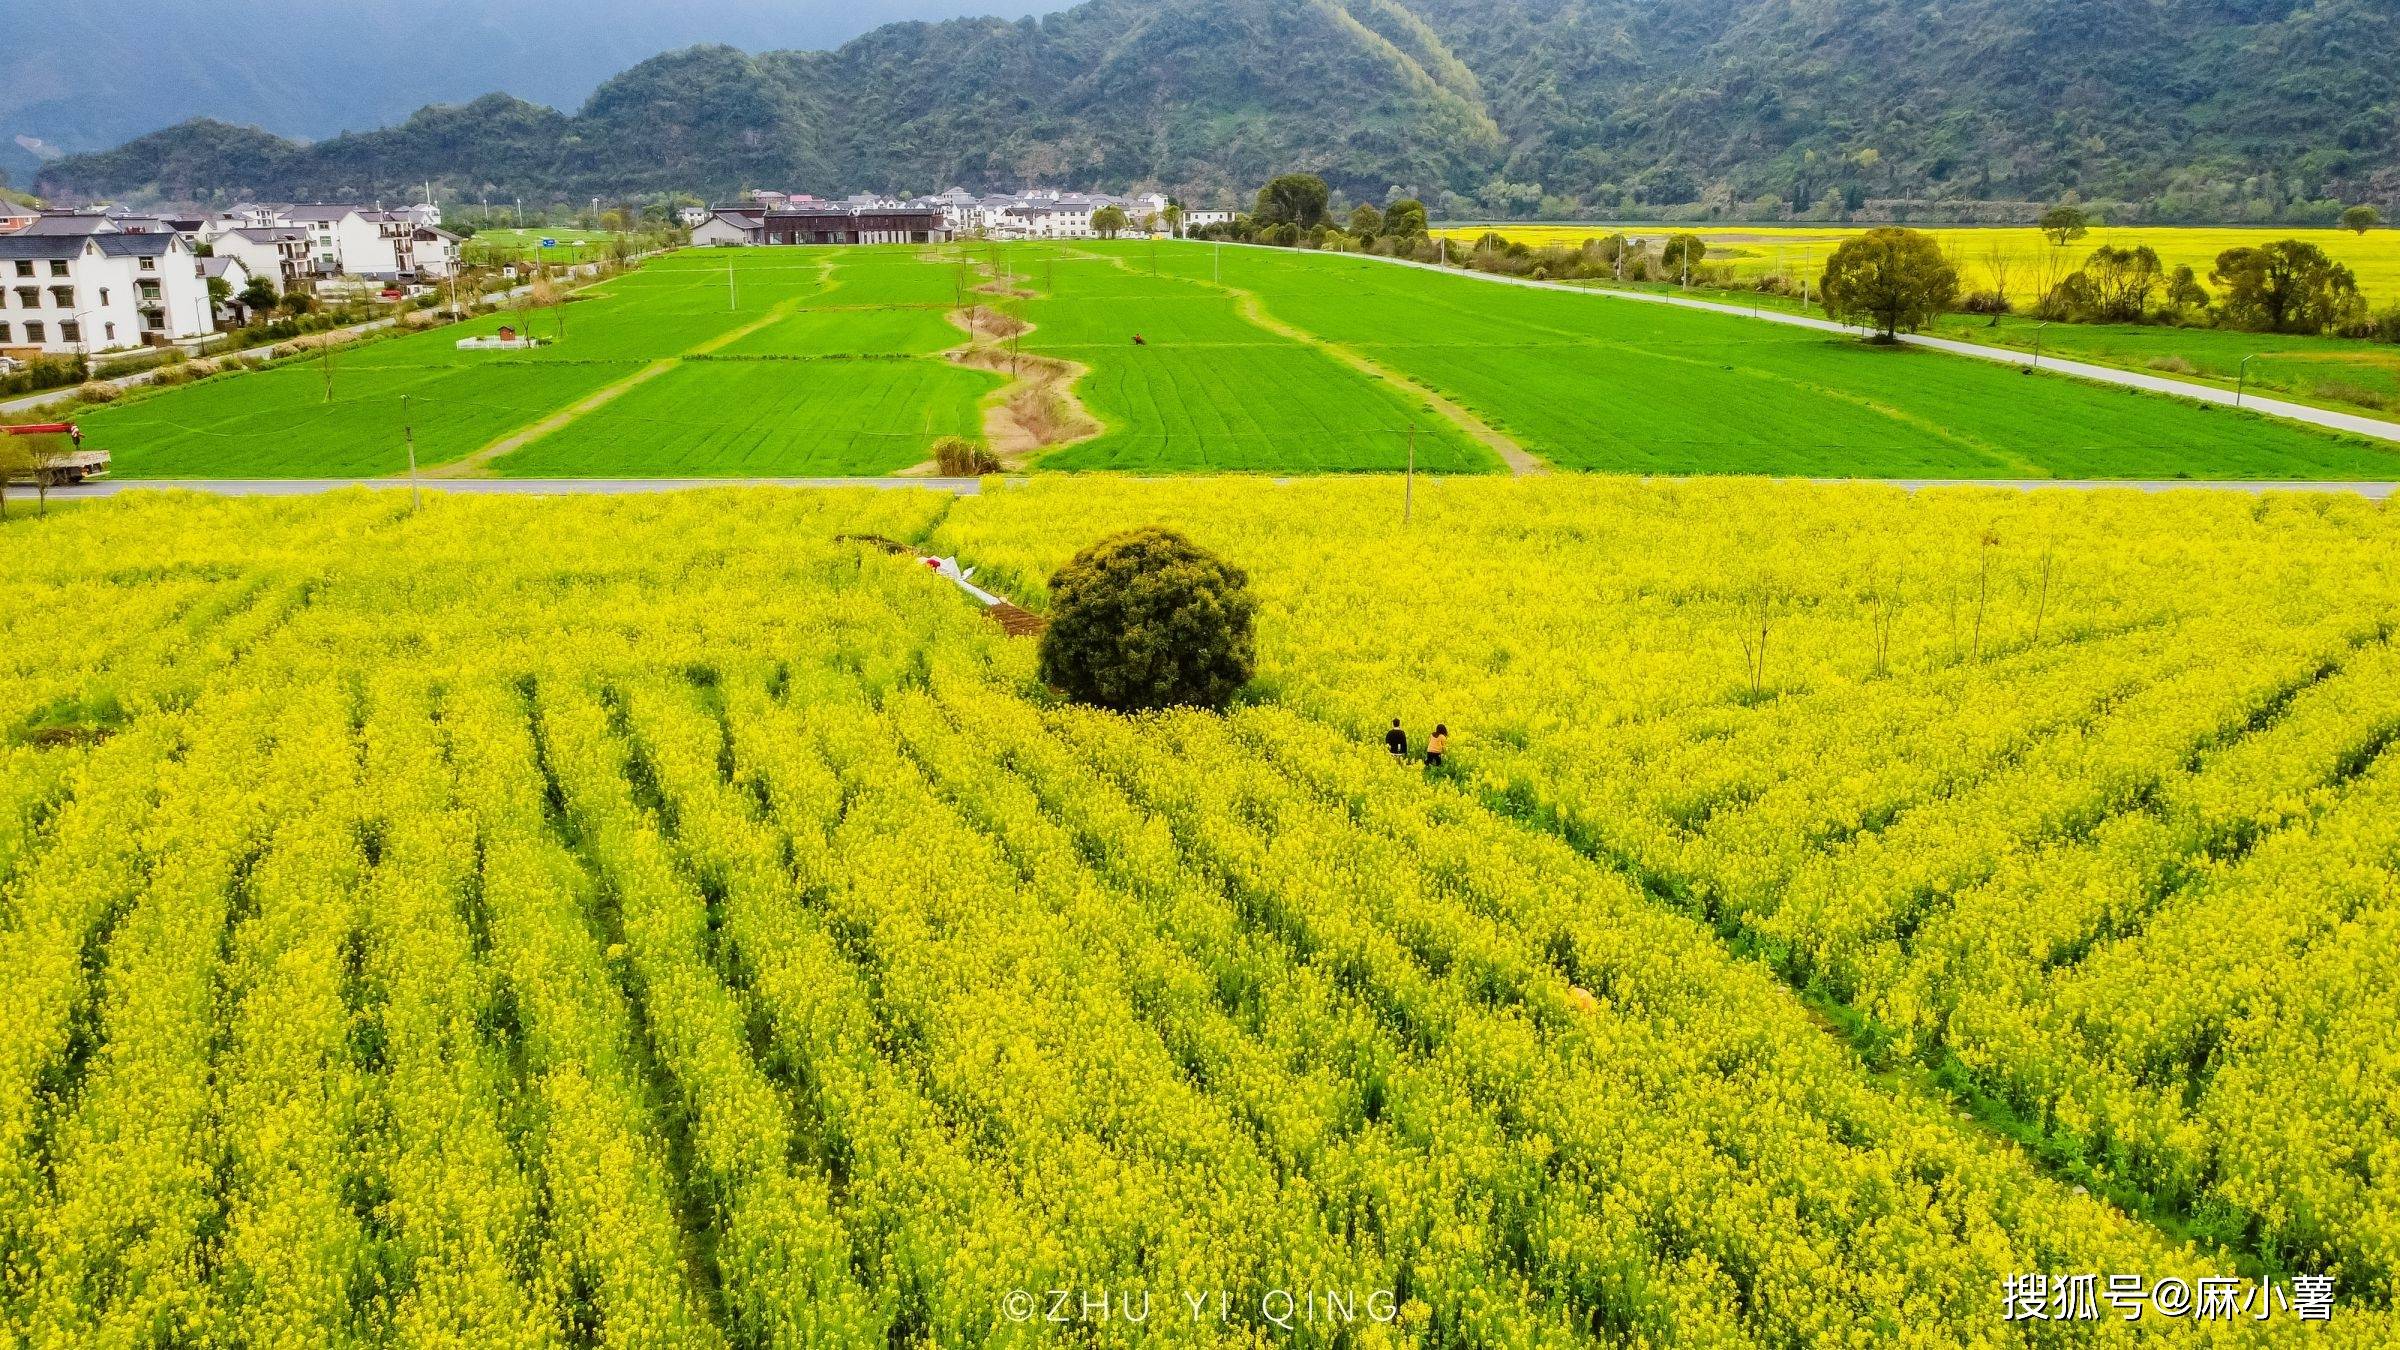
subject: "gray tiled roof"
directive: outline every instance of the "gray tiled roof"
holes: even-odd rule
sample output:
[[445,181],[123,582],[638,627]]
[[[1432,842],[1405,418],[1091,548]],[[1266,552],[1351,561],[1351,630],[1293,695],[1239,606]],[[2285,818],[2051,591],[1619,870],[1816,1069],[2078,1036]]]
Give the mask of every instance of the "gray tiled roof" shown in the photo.
[[19,232],[0,236],[0,259],[70,259],[84,255],[88,247],[95,247],[104,256],[161,256],[178,246],[179,236],[171,234],[106,234],[70,235]]
[[71,213],[55,212],[42,214],[17,233],[21,235],[83,237],[113,232],[121,228],[115,219],[95,213]]

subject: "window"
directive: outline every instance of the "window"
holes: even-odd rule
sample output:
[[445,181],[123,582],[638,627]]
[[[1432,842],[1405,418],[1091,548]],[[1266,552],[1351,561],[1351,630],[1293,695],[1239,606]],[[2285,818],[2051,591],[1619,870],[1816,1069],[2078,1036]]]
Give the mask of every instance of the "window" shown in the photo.
[[60,323],[60,341],[65,342],[79,342],[81,338],[80,324],[72,319]]
[[0,345],[7,345],[11,343],[11,326],[8,322],[0,321]]
[[65,277],[70,275],[70,265],[68,261],[63,259],[55,259],[50,262],[50,275],[54,277]]
[[117,340],[116,325],[112,322],[106,322],[104,327],[105,340],[113,345]]
[[33,344],[42,344],[45,340],[45,325],[38,321],[29,321],[24,324],[26,342]]
[[51,292],[56,307],[71,310],[75,308],[75,293],[73,287],[52,287]]
[[110,305],[110,291],[106,286],[99,289],[99,305],[104,308]]
[[35,275],[34,263],[30,260],[17,260],[15,264],[15,276],[22,278],[29,278]]
[[38,308],[40,303],[40,290],[35,287],[18,287],[16,293],[21,307],[29,309]]
[[156,257],[141,257],[140,262],[140,271],[151,272],[156,270]]

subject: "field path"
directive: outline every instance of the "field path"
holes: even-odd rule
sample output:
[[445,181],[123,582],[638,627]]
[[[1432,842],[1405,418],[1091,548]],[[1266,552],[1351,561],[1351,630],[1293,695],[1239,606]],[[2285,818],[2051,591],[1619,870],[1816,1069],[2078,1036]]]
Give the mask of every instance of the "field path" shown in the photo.
[[[431,489],[472,494],[545,496],[556,495],[610,495],[740,487],[807,488],[921,488],[971,496],[978,492],[980,479],[918,476],[766,478],[761,477],[509,479],[491,477],[442,479],[429,470],[420,475]],[[1805,480],[1826,485],[1866,485],[1896,488],[1909,492],[1968,488],[2036,492],[2222,492],[2257,496],[2275,493],[2351,496],[2373,501],[2400,501],[2400,482],[2205,480],[1913,479],[1827,478]],[[405,478],[180,479],[112,479],[49,490],[54,502],[106,498],[131,492],[180,491],[226,496],[308,496],[359,488],[394,490],[408,486]],[[1190,482],[1193,475],[1154,475],[1167,481]],[[1291,476],[1278,476],[1274,482],[1296,481]]]
[[[1039,455],[1102,435],[1106,429],[1081,403],[1073,390],[1090,368],[1061,358],[1003,350],[1001,343],[1020,340],[1038,327],[1016,314],[989,305],[977,304],[947,312],[946,317],[967,334],[967,341],[941,354],[953,363],[1008,377],[1010,382],[984,399],[983,428],[988,446],[1007,469],[1022,468]],[[990,279],[974,293],[1026,296],[992,274],[989,264],[970,255],[966,261]],[[929,462],[904,473],[932,471]]]
[[710,355],[787,318],[806,301],[821,296],[841,283],[830,267],[820,267],[821,288],[787,298],[766,309],[757,319],[719,334],[673,356],[656,359],[630,375],[532,423],[514,430],[459,458],[420,472],[420,478],[463,479],[492,477],[490,466],[496,461],[558,431],[683,363],[687,358]]
[[455,460],[420,470],[419,478],[448,479],[490,477],[490,463],[560,429],[682,363],[680,357],[661,358],[538,421],[510,433]]
[[[2239,409],[2336,432],[2400,444],[2400,422],[2344,413],[2165,377],[2046,355],[2037,362],[2015,350],[1918,334],[1900,334],[1901,343],[1974,359],[2009,364],[2121,387]],[[1832,320],[1812,316],[1646,292],[1599,289],[1494,274],[1363,253],[1346,255],[1392,265],[1522,287],[1697,310],[1837,334],[1856,335],[1860,330]],[[1236,243],[1234,247],[1265,248],[1269,246]]]
[[[1180,280],[1233,297],[1242,318],[1268,332],[1315,349],[1359,373],[1420,395],[1435,412],[1499,456],[1515,477],[1548,474],[1552,469],[1509,435],[1483,421],[1478,415],[1440,392],[1385,367],[1353,349],[1294,326],[1270,314],[1256,293],[1219,282],[1179,276]],[[1081,256],[1105,260],[1130,273],[1140,274],[1121,256],[1073,250]]]

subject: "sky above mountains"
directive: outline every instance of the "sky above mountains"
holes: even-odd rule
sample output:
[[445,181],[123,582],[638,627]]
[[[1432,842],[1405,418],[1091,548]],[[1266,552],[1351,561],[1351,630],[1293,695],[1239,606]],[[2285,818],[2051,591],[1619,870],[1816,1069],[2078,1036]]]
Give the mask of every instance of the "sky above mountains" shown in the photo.
[[202,115],[307,139],[386,125],[429,103],[458,102],[497,90],[572,111],[602,80],[657,53],[701,42],[723,42],[752,51],[829,48],[885,23],[976,15],[1018,16],[1061,7],[1041,0],[169,0],[133,7],[85,0],[0,0],[0,171],[21,186],[49,154],[107,147],[151,130]]

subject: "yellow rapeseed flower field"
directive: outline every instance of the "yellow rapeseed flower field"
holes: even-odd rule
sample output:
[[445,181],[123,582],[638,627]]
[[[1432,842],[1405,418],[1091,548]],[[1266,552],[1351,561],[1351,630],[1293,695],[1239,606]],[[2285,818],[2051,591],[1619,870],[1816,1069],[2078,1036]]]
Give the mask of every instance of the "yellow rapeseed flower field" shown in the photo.
[[[2002,262],[2011,299],[2023,304],[2039,298],[2044,286],[2076,268],[2097,246],[2151,246],[2169,269],[2189,264],[2204,281],[2221,251],[2295,237],[2314,244],[2355,273],[2362,291],[2376,305],[2400,300],[2400,230],[2378,228],[2363,234],[2331,227],[2094,226],[2085,238],[2059,249],[2033,227],[1968,227],[1910,226],[1933,236],[1958,264],[1967,286],[1991,289],[1995,257]],[[1489,231],[1532,246],[1570,246],[1616,233],[1656,242],[1689,232],[1709,244],[1708,261],[1730,265],[1740,281],[1770,275],[1817,276],[1840,241],[1871,227],[1834,225],[1731,226],[1636,223],[1621,225],[1512,224],[1486,227],[1453,227],[1434,231],[1455,241],[1473,242]]]
[[[1491,481],[1420,485],[1405,524],[1399,482],[1055,479],[958,500],[928,492],[736,490],[553,500],[361,492],[279,501],[136,494],[0,530],[0,1343],[260,1345],[1622,1345],[2383,1344],[2392,1338],[2392,992],[2400,534],[2389,511],[2350,498],[1938,493],[1734,482]],[[1027,601],[1081,543],[1125,524],[1176,525],[1253,573],[1260,596],[1261,679],[1235,711],[1128,718],[1065,705],[1034,679],[1034,655],[947,581],[859,536],[925,541]],[[2011,1281],[2039,1274],[2288,1300],[2271,1316],[2008,1321]],[[1395,765],[1379,741],[1389,716],[1453,730],[1450,765]]]

